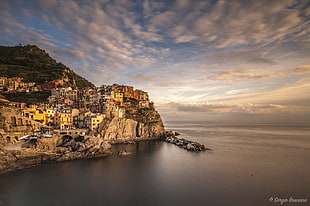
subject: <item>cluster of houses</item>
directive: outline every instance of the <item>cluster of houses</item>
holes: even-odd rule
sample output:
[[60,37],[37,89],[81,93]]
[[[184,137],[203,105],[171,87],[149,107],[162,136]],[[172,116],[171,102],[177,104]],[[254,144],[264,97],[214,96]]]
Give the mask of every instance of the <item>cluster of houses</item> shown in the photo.
[[0,92],[8,93],[19,92],[29,92],[38,91],[37,87],[35,85],[37,84],[34,82],[24,82],[21,80],[23,79],[18,77],[14,78],[0,77]]
[[58,88],[63,87],[64,83],[61,81],[54,81],[46,82],[40,85],[38,85],[34,82],[23,82],[23,78],[18,77],[10,78],[4,77],[0,77],[0,93],[7,93],[26,92],[31,92],[45,90],[49,90]]
[[150,108],[150,105],[148,93],[141,90],[136,90],[131,86],[114,84],[112,85],[105,85],[98,87],[83,89],[73,89],[69,87],[51,88],[51,95],[48,99],[48,103],[33,104],[28,107],[24,104],[20,104],[21,106],[22,115],[56,129],[70,129],[87,128],[94,131],[105,118],[118,117],[124,117],[125,112],[133,108]]

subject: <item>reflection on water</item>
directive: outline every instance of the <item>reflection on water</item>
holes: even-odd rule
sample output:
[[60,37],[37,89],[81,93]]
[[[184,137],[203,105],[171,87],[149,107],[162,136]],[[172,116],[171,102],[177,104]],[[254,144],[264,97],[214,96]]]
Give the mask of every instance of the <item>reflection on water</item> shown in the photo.
[[132,154],[120,157],[116,156],[101,159],[73,161],[42,166],[0,176],[0,205],[120,205],[255,205],[253,206],[272,205],[269,201],[270,197],[288,198],[292,197],[309,199],[310,177],[309,172],[310,168],[309,159],[310,154],[309,131],[308,125],[233,125],[229,124],[217,125],[194,123],[167,123],[167,127],[181,133],[183,137],[201,142],[214,150],[210,152],[194,153],[183,150],[174,145],[156,141],[142,142],[132,145],[116,145],[112,147],[114,151],[124,148]]

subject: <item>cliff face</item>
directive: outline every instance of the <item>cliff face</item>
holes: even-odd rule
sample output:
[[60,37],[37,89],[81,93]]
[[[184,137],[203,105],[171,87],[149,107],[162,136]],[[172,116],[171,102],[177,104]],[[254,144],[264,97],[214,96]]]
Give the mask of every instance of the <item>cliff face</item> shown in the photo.
[[[111,141],[133,140],[148,139],[158,139],[164,137],[165,133],[164,125],[160,116],[158,112],[153,108],[148,109],[142,109],[134,110],[131,114],[127,113],[124,118],[114,117],[110,119],[105,119],[101,124],[98,129],[95,133],[95,135],[98,135],[106,140]],[[130,111],[129,109],[125,111]]]

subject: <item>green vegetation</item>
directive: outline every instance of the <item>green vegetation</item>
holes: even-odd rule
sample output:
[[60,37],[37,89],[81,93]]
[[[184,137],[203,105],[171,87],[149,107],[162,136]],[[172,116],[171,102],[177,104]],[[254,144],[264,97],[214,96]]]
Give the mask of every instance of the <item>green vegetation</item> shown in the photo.
[[49,90],[45,90],[41,91],[33,92],[29,93],[21,92],[17,93],[13,93],[3,94],[9,101],[16,102],[23,102],[28,104],[32,104],[38,102],[48,102],[48,98],[51,94],[51,91]]
[[70,86],[74,88],[83,88],[95,86],[90,82],[73,72],[70,68],[67,67],[63,64],[57,62],[52,58],[43,50],[34,45],[28,45],[26,46],[14,46],[12,47],[0,46],[0,76],[9,77],[22,77],[24,82],[36,82],[37,84],[41,84],[47,81],[67,80],[65,82],[66,86]]

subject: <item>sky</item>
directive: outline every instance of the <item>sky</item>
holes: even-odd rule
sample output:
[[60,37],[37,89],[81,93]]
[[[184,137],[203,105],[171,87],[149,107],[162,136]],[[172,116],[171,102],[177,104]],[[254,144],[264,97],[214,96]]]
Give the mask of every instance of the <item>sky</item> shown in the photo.
[[156,0],[29,0],[0,0],[0,45],[35,44],[49,53],[54,59],[67,65],[77,73],[97,85],[117,83],[127,85],[149,92],[150,98],[153,102],[165,121],[179,120],[186,121],[202,120],[207,121],[272,122],[310,122],[310,2],[303,0],[169,0],[164,1]]

